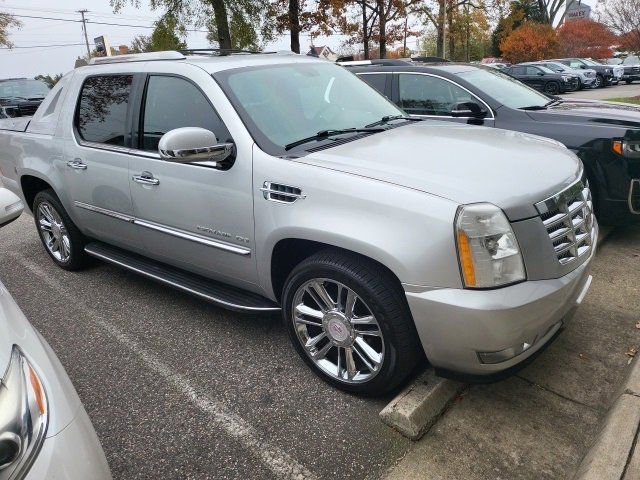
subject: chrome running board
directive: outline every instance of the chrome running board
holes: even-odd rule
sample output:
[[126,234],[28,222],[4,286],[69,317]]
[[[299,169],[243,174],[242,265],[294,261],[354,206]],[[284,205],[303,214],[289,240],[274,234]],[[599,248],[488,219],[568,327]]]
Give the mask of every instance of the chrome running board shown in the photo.
[[194,274],[127,251],[101,242],[91,242],[85,246],[85,252],[89,255],[107,262],[124,268],[156,281],[170,286],[227,309],[244,312],[280,312],[280,306],[268,299],[257,294]]

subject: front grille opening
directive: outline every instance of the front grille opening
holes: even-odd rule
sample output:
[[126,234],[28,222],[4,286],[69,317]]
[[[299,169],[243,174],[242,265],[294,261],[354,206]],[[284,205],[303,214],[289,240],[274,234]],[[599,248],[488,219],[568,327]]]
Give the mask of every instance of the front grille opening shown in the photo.
[[545,226],[559,263],[564,266],[569,264],[591,251],[591,240],[593,232],[593,214],[591,206],[591,195],[589,189],[582,182],[578,182],[560,193],[541,203],[546,211],[539,215]]

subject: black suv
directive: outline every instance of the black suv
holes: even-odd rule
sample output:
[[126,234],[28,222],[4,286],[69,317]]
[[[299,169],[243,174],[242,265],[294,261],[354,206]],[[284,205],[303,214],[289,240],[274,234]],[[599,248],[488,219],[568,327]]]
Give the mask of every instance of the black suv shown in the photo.
[[577,90],[580,84],[579,77],[575,75],[560,73],[555,72],[547,67],[537,64],[517,64],[502,71],[508,74],[528,85],[538,90],[546,93],[550,95],[555,95]]
[[591,69],[596,71],[596,81],[593,88],[602,88],[608,85],[618,84],[618,80],[614,75],[614,66],[610,65],[604,65],[587,59],[575,58],[566,58],[562,59],[553,59],[549,61],[559,62],[575,69]]
[[47,84],[39,80],[23,78],[12,78],[8,79],[0,79],[0,118],[29,116],[33,115],[48,93],[50,89]]
[[[497,70],[478,65],[450,63],[424,64],[390,60],[372,61],[369,65],[345,66],[412,116],[428,119],[464,123],[524,132],[554,139],[564,144],[581,158],[591,185],[599,221],[604,224],[616,224],[640,221],[640,106],[593,101],[555,99],[538,92],[515,79]],[[455,163],[455,151],[452,156],[441,161]]]

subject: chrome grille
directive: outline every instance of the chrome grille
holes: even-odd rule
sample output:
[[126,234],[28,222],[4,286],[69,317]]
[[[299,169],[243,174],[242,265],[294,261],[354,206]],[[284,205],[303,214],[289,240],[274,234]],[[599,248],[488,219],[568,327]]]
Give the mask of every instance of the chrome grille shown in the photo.
[[580,181],[546,200],[537,203],[536,207],[546,229],[560,265],[568,265],[590,252],[592,247],[593,221],[593,207],[591,193],[587,185]]

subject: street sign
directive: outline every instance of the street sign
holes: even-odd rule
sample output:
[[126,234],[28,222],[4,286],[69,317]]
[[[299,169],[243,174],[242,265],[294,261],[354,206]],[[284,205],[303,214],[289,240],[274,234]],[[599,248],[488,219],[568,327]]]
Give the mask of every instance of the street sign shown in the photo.
[[95,37],[94,40],[95,47],[97,54],[97,56],[102,57],[107,56],[111,56],[111,49],[106,37],[105,36]]
[[565,17],[565,21],[588,19],[590,16],[591,6],[575,1],[573,1],[568,5]]

